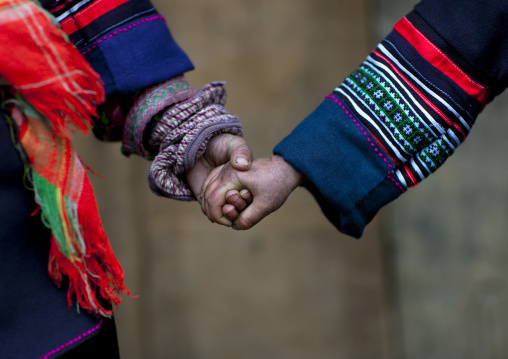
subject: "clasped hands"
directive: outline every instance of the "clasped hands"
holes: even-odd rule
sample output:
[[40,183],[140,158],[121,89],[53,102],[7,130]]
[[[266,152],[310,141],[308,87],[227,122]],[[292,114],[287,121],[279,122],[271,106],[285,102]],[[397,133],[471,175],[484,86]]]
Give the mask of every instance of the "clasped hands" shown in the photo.
[[204,154],[186,174],[187,180],[193,192],[200,202],[203,213],[213,222],[239,230],[243,230],[251,228],[265,217],[281,207],[295,188],[304,182],[304,176],[296,170],[281,157],[276,155],[270,158],[263,158],[252,161],[252,152],[243,138],[227,134],[222,134],[211,139]]

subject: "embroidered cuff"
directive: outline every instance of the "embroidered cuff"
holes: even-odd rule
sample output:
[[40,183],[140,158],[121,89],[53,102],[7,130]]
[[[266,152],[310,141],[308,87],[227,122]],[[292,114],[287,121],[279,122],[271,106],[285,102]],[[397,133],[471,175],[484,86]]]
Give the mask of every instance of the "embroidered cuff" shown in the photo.
[[125,121],[123,132],[122,151],[125,155],[136,154],[149,159],[154,157],[143,145],[143,137],[146,126],[151,121],[154,116],[173,104],[183,101],[189,98],[194,94],[194,90],[190,86],[182,74],[165,82],[146,88],[136,100],[129,112]]
[[334,95],[352,109],[388,155],[397,165],[394,174],[405,187],[414,186],[436,171],[466,138],[479,112],[488,102],[488,87],[476,82],[462,70],[405,17],[396,24],[392,33],[383,40],[360,67],[355,71],[334,91]]
[[408,187],[416,185],[440,167],[466,137],[479,113],[488,101],[489,88],[473,79],[432,42],[408,18],[404,18],[395,25],[394,29],[350,76],[327,97],[323,103],[274,149],[274,153],[279,154],[310,180],[307,185],[332,223],[342,232],[359,238],[363,230],[379,209],[405,192]]
[[202,156],[210,139],[214,136],[221,133],[229,133],[242,136],[242,129],[237,117],[229,114],[223,107],[226,99],[226,93],[222,82],[214,82],[198,90],[193,97],[168,109],[156,125],[152,132],[149,143],[149,148],[159,152],[151,165],[148,178],[150,187],[154,193],[163,196],[183,200],[190,200],[194,199],[192,192],[185,180],[184,175],[194,164],[196,160]]
[[[335,98],[328,96],[321,104],[284,139],[275,147],[274,153],[279,155],[310,180],[304,185],[313,194],[327,218],[343,233],[359,238],[362,234],[364,228],[382,206],[399,196],[404,190],[391,174],[395,166],[393,162],[383,154],[382,150],[351,110]],[[381,194],[379,189],[384,189]]]

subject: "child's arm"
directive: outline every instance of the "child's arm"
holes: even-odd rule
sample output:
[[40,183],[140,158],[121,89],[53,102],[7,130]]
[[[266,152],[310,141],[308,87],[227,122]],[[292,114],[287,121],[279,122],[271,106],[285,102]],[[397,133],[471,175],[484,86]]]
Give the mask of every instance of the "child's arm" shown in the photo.
[[[235,171],[229,163],[214,170],[204,183],[204,195],[202,203],[202,210],[211,221],[241,230],[248,229],[252,227],[269,214],[280,208],[294,189],[305,181],[305,177],[290,165],[280,156],[274,156],[270,158],[259,159],[253,162],[249,170],[243,172]],[[240,212],[234,221],[230,221],[223,213],[223,208],[227,202],[227,194],[235,193],[229,191],[248,189],[253,197],[252,203]]]

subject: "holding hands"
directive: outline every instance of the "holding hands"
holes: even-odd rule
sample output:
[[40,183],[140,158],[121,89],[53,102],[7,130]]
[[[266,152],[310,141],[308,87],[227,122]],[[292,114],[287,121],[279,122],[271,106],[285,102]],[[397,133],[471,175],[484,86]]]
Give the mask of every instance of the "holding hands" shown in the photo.
[[212,171],[219,166],[228,163],[234,168],[239,171],[245,171],[249,169],[252,161],[252,153],[245,140],[241,137],[229,134],[220,134],[211,138],[203,155],[198,159],[186,174],[186,179],[192,191],[199,202],[203,194],[204,182]]
[[281,157],[276,155],[270,158],[264,158],[253,161],[252,165],[246,170],[236,165],[232,165],[232,161],[212,170],[204,181],[201,202],[202,211],[212,221],[241,231],[252,227],[269,214],[281,207],[294,189],[304,182],[304,176],[296,170]]

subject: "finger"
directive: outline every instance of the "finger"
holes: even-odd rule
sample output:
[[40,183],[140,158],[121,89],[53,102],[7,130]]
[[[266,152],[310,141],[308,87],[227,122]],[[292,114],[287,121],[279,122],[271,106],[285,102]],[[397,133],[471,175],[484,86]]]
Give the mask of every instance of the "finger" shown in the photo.
[[249,204],[241,197],[240,193],[236,190],[231,190],[226,193],[226,200],[229,204],[234,206],[237,211],[240,212],[245,209],[245,207]]
[[[205,200],[204,198],[208,218],[213,222],[227,226],[232,226],[232,221],[228,219],[228,214],[231,214],[234,219],[239,215],[235,208],[236,216],[229,211],[228,213],[224,213],[223,210],[224,206],[230,206],[235,207],[225,203],[225,191],[220,190],[211,195],[205,195]],[[227,210],[230,207],[226,207]]]
[[240,195],[242,198],[247,204],[251,204],[253,200],[253,196],[251,192],[247,189],[243,189],[240,191]]
[[232,224],[223,214],[223,207],[226,203],[226,193],[234,186],[231,175],[233,175],[236,171],[229,166],[222,166],[224,167],[216,172],[212,171],[210,175],[212,179],[208,182],[204,192],[204,196],[202,206],[203,213],[213,222],[229,226]]
[[226,226],[231,227],[233,221],[228,218],[230,217],[234,220],[238,217],[238,212],[233,208],[236,213],[236,216],[230,209],[226,208],[226,213],[223,213],[223,208],[226,204],[225,195],[226,189],[222,189],[220,185],[219,187],[213,180],[206,188],[202,198],[201,207],[203,212],[209,219],[213,223],[217,223]]
[[252,152],[247,143],[242,137],[235,136],[231,135],[231,137],[227,143],[227,149],[229,156],[231,165],[237,170],[244,171],[248,170],[250,168],[252,161]]
[[232,221],[229,220],[224,216],[220,217],[216,222],[216,223],[226,226],[231,227],[232,225]]
[[[212,170],[204,181],[201,190],[201,202],[200,200],[202,212],[211,220],[209,213],[207,199],[204,195],[208,193],[213,193],[219,182],[219,176],[220,178],[221,171],[224,166],[219,166]],[[222,205],[226,203],[225,200]]]
[[232,222],[237,219],[239,213],[238,212],[234,206],[230,204],[227,204],[223,206],[223,214],[225,218]]
[[238,217],[233,223],[231,227],[236,230],[245,230],[251,228],[258,223],[265,217],[273,211],[258,201],[257,203],[255,199],[245,210],[240,213]]

